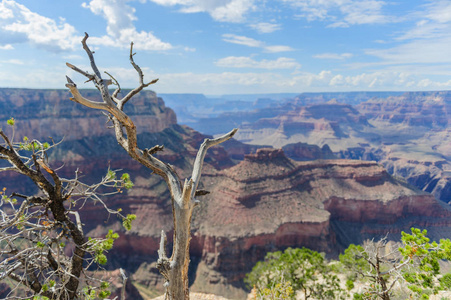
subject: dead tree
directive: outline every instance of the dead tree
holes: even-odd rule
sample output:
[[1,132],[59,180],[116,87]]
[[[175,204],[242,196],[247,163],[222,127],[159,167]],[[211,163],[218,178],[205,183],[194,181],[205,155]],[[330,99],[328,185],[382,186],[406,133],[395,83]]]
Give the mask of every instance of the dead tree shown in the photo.
[[73,180],[60,177],[48,161],[47,152],[59,143],[43,143],[23,137],[19,143],[14,141],[14,119],[9,119],[8,124],[13,127],[13,132],[9,138],[4,131],[0,129],[0,172],[15,172],[31,179],[39,190],[37,195],[10,194],[6,187],[0,190],[0,281],[9,280],[14,283],[10,294],[18,294],[17,299],[30,299],[25,294],[63,300],[81,299],[86,294],[101,298],[109,295],[108,283],[93,277],[86,271],[93,265],[106,263],[104,251],[110,249],[114,240],[119,236],[111,232],[104,238],[94,238],[88,239],[85,235],[80,217],[79,210],[88,201],[100,202],[110,214],[118,215],[128,222],[130,218],[123,216],[120,212],[109,209],[100,196],[116,194],[124,184],[131,185],[127,176],[121,179],[116,179],[115,172],[109,171],[99,183],[88,185],[79,180],[77,171]]
[[[165,278],[166,295],[167,299],[176,300],[189,299],[188,272],[190,238],[191,240],[190,227],[193,210],[197,203],[196,196],[201,193],[197,190],[201,175],[201,171],[205,155],[208,149],[229,139],[236,133],[236,129],[216,139],[205,139],[198,152],[193,167],[191,178],[184,181],[183,185],[176,172],[172,166],[163,162],[153,155],[157,152],[163,150],[162,146],[157,145],[149,149],[140,149],[137,145],[137,132],[134,124],[130,117],[123,112],[124,105],[135,95],[144,88],[156,82],[157,79],[144,84],[143,73],[139,66],[134,62],[133,43],[131,43],[129,59],[131,64],[137,72],[139,80],[139,86],[128,93],[121,99],[117,97],[121,89],[114,77],[107,73],[111,78],[103,79],[95,62],[93,54],[87,44],[88,34],[86,34],[82,41],[83,48],[88,55],[93,73],[86,72],[69,63],[65,64],[73,70],[87,77],[88,81],[92,81],[102,96],[102,102],[98,102],[87,99],[81,95],[75,83],[68,77],[66,86],[74,97],[70,100],[91,108],[106,111],[113,124],[117,141],[133,159],[163,178],[167,184],[171,196],[173,213],[174,239],[171,258],[167,257],[165,249],[166,243],[166,235],[162,231],[160,246],[158,264],[159,271]],[[110,83],[118,86],[111,95],[108,89]]]

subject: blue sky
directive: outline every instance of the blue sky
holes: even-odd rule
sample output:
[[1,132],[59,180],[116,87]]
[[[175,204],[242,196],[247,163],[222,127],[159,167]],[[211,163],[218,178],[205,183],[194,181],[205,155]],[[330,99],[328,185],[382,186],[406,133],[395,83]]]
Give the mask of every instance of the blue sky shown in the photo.
[[146,80],[161,79],[152,89],[160,93],[195,93],[214,94],[345,91],[446,90],[451,88],[451,0],[405,0],[392,1],[372,0],[95,0],[87,1],[65,0],[2,0],[0,7],[0,87],[51,88],[64,88],[66,74],[82,87],[91,88],[92,84],[81,84],[85,80],[65,67],[66,61],[89,71],[89,63],[80,43],[85,31],[89,33],[88,43],[94,50],[99,68],[113,74],[123,87],[134,88],[137,84],[138,77],[128,60],[130,41],[135,43],[135,61],[143,68]]

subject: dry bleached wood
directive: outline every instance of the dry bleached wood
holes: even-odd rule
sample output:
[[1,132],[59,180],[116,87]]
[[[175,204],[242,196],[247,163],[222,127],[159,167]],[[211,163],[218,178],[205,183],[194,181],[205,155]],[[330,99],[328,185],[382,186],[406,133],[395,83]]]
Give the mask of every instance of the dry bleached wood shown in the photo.
[[[128,153],[132,158],[162,177],[167,183],[172,200],[174,225],[174,239],[172,255],[169,259],[165,252],[166,240],[166,235],[162,232],[159,254],[158,267],[165,279],[166,293],[167,298],[173,300],[189,299],[188,274],[190,234],[190,225],[193,210],[197,203],[195,196],[205,194],[197,189],[200,181],[202,167],[207,150],[211,147],[219,144],[233,137],[237,128],[222,136],[214,139],[205,139],[198,152],[193,167],[191,178],[185,180],[183,186],[176,172],[173,167],[153,156],[157,151],[162,151],[163,147],[158,145],[148,149],[141,150],[137,145],[137,134],[135,125],[129,117],[123,111],[123,107],[130,99],[144,88],[159,81],[156,79],[144,84],[144,76],[140,67],[134,62],[133,43],[131,43],[129,58],[131,64],[138,73],[139,81],[139,86],[131,91],[121,99],[117,97],[120,91],[120,87],[116,79],[108,73],[111,79],[107,80],[102,79],[94,59],[93,53],[86,43],[89,34],[86,34],[81,43],[89,58],[94,75],[83,71],[69,63],[65,64],[71,69],[87,77],[88,81],[92,81],[101,94],[103,102],[97,102],[84,98],[80,93],[75,83],[67,76],[67,86],[74,97],[71,100],[91,108],[107,111],[114,126],[117,141]],[[116,84],[117,88],[111,95],[107,89],[110,83]]]

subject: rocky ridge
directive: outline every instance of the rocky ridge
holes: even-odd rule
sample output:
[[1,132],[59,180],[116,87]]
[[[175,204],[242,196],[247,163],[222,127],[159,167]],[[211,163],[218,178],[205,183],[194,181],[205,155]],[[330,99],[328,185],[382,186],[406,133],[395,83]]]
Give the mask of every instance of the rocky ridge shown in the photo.
[[[349,243],[388,232],[398,233],[413,225],[440,230],[449,227],[449,211],[429,195],[393,178],[378,163],[347,160],[294,161],[286,157],[282,149],[261,149],[253,154],[247,154],[258,149],[234,142],[244,160],[236,165],[223,147],[212,148],[206,160],[201,185],[213,194],[201,198],[193,220],[193,239],[191,245],[191,279],[193,291],[205,291],[240,299],[244,296],[242,277],[259,260],[268,252],[291,246],[305,246],[332,254],[337,252]],[[125,213],[134,213],[138,216],[132,231],[122,234],[111,253],[109,269],[126,267],[137,286],[162,290],[162,278],[154,267],[162,228],[171,238],[172,218],[169,194],[163,182],[132,161],[118,145],[111,133],[105,126],[103,116],[92,112],[78,112],[67,99],[63,105],[65,91],[40,91],[28,90],[29,93],[8,91],[9,95],[21,95],[23,101],[13,101],[3,93],[0,99],[0,120],[9,119],[11,112],[20,111],[20,107],[27,107],[28,114],[13,115],[18,121],[16,136],[26,135],[30,137],[35,133],[29,125],[27,130],[20,127],[29,120],[39,120],[38,116],[50,124],[60,124],[58,108],[69,106],[75,116],[70,124],[92,122],[97,126],[92,135],[84,129],[71,136],[51,154],[52,164],[59,165],[65,164],[61,174],[69,178],[76,167],[81,169],[87,181],[94,180],[105,174],[108,166],[130,172],[136,186],[126,194],[108,199],[108,205],[113,209],[122,208]],[[156,130],[142,131],[137,138],[142,148],[164,143],[165,151],[158,153],[159,157],[175,166],[181,177],[187,177],[198,147],[205,136],[189,128],[175,124],[175,116],[153,92],[147,92],[141,103],[141,109],[131,113],[133,119],[145,121],[147,117],[144,110],[149,109],[149,120],[162,118]],[[93,235],[103,235],[109,227],[120,230],[119,222],[111,219],[109,224],[98,221],[109,219],[100,206],[87,205],[82,217],[86,228]],[[327,148],[311,147],[300,144],[291,149],[303,160],[309,158],[330,158]],[[17,185],[18,177],[2,177],[0,181],[12,188]],[[359,117],[347,119],[347,124],[366,122]],[[52,135],[57,135],[58,126],[48,127]],[[45,137],[44,126],[41,131],[36,131],[37,137]],[[49,108],[43,107],[42,102],[49,103]],[[354,111],[346,110],[353,116]],[[55,100],[61,103],[52,105]]]
[[246,124],[242,124],[236,138],[241,141],[246,143],[260,145],[269,145],[277,148],[292,143],[302,142],[322,146],[326,144],[330,146],[334,152],[336,149],[342,147],[345,140],[348,146],[359,145],[359,142],[364,142],[367,135],[364,131],[370,125],[365,116],[361,115],[355,108],[348,104],[343,104],[332,101],[327,103],[304,106],[288,105],[284,106],[284,111],[274,117],[263,117],[252,123]]
[[[193,221],[194,229],[193,248],[203,251],[194,287],[199,290],[243,297],[238,289],[234,292],[231,287],[241,287],[244,270],[248,270],[269,251],[273,251],[291,246],[303,246],[331,254],[347,246],[349,242],[357,243],[361,241],[362,236],[372,237],[389,232],[398,233],[402,230],[408,230],[410,226],[449,226],[451,213],[431,195],[414,189],[405,183],[391,177],[382,166],[374,162],[347,160],[321,160],[298,162],[287,158],[281,149],[259,149],[256,154],[247,155],[243,161],[234,167],[212,173],[206,172],[203,178],[204,186],[211,190],[213,196],[202,202]],[[367,223],[355,236],[350,238],[350,233],[336,230],[342,224],[358,227]]]
[[[451,91],[433,92],[383,93],[375,94],[357,93],[303,94],[291,100],[274,107],[240,113],[242,116],[232,119],[241,126],[236,138],[250,146],[284,147],[288,144],[304,143],[321,147],[326,145],[340,158],[352,159],[375,160],[382,164],[392,175],[404,178],[409,183],[425,191],[433,193],[439,199],[447,203],[451,200],[451,134],[450,130],[451,110]],[[218,122],[227,116],[218,116]],[[287,155],[291,156],[294,152],[286,151]]]
[[[101,111],[87,108],[69,100],[71,94],[66,90],[11,89],[0,88],[0,123],[12,117],[21,123],[16,132],[17,136],[28,136],[32,134],[35,139],[48,139],[49,136],[58,139],[64,137],[65,141],[76,140],[105,135],[105,118]],[[131,116],[137,127],[138,133],[149,132],[159,132],[177,123],[177,119],[173,110],[165,106],[164,101],[152,91],[144,91],[133,98],[133,104],[125,106],[125,112]],[[102,101],[98,90],[81,90],[84,96],[94,101]]]

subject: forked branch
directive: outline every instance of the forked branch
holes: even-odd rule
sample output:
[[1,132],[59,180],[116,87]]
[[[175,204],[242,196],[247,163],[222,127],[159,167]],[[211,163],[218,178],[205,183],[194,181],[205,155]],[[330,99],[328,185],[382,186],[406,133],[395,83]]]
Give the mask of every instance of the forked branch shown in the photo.
[[[157,82],[158,78],[145,84],[142,69],[134,62],[133,43],[131,43],[129,58],[131,64],[138,74],[139,86],[129,92],[122,100],[117,97],[120,91],[120,85],[111,74],[107,73],[111,80],[106,81],[101,78],[92,53],[86,42],[88,37],[87,33],[82,41],[83,47],[89,57],[94,74],[82,71],[71,64],[67,64],[71,69],[83,75],[93,82],[102,95],[102,102],[97,102],[84,98],[79,92],[77,87],[69,77],[67,85],[73,96],[71,100],[91,108],[105,110],[110,113],[109,117],[114,126],[117,141],[127,152],[131,157],[163,178],[166,182],[171,195],[174,225],[174,240],[172,257],[168,258],[165,251],[166,235],[162,233],[159,253],[158,268],[165,278],[167,290],[167,298],[171,300],[189,299],[189,292],[187,275],[189,260],[190,226],[193,209],[196,203],[195,196],[207,193],[203,191],[196,191],[200,181],[202,167],[207,150],[212,147],[230,139],[236,133],[237,128],[222,136],[214,139],[205,139],[198,152],[193,167],[191,178],[186,180],[183,186],[177,174],[172,166],[152,156],[157,152],[163,150],[163,146],[158,145],[141,150],[137,145],[137,135],[136,128],[131,118],[123,112],[124,105],[135,95],[148,86]],[[111,96],[107,85],[112,82],[118,86]]]

